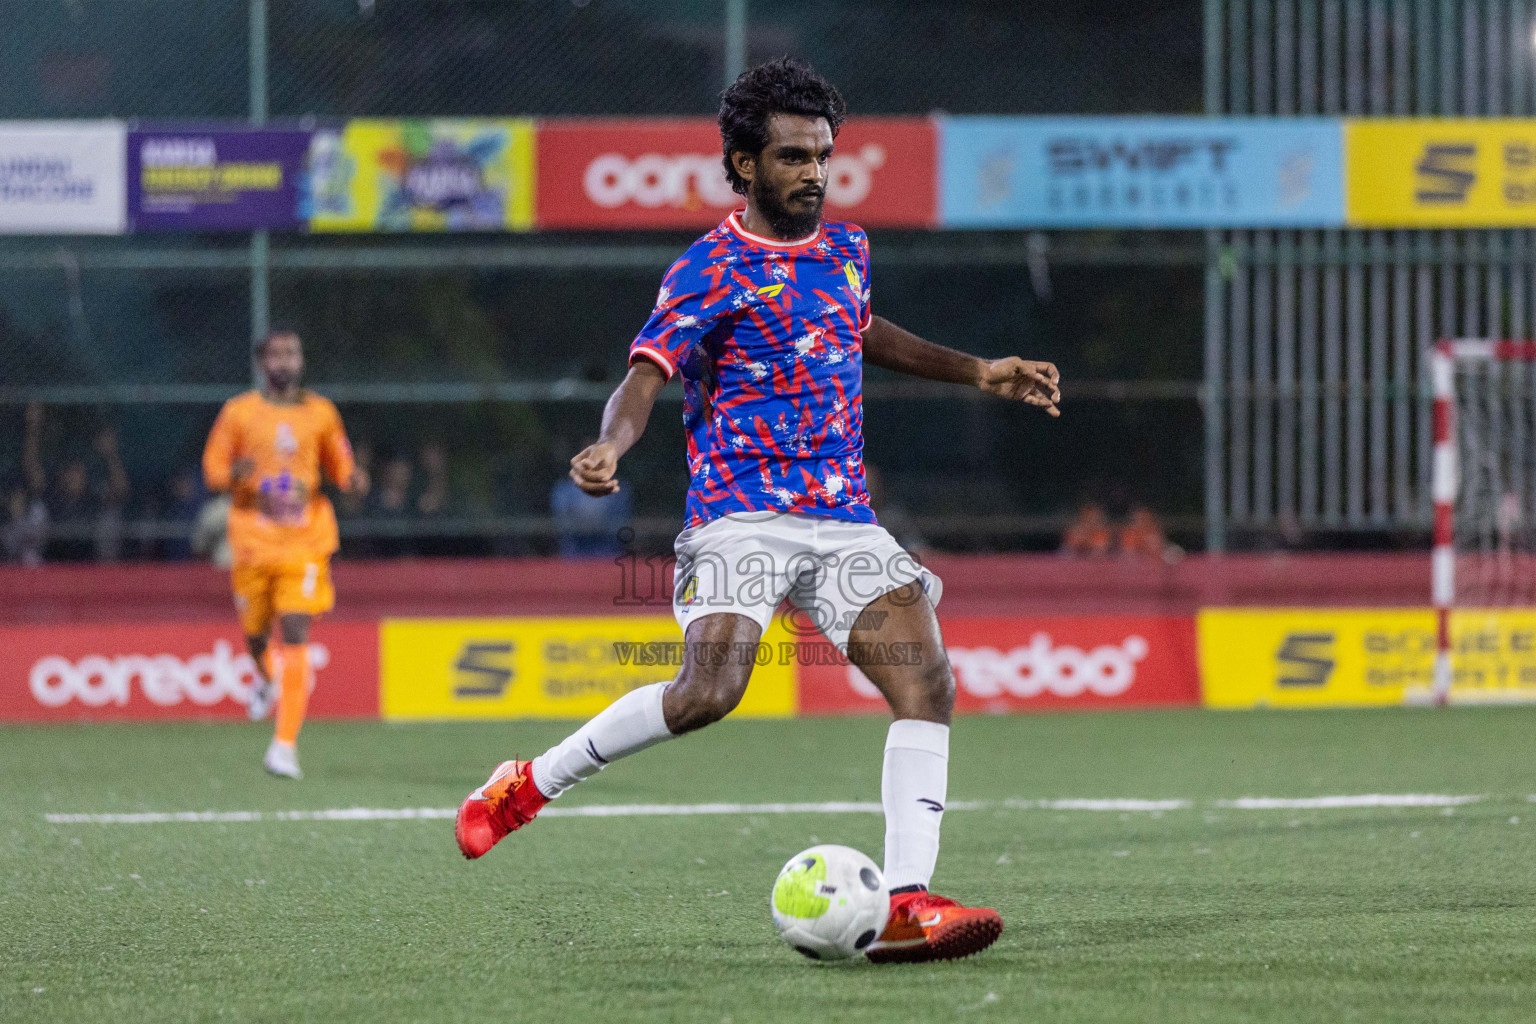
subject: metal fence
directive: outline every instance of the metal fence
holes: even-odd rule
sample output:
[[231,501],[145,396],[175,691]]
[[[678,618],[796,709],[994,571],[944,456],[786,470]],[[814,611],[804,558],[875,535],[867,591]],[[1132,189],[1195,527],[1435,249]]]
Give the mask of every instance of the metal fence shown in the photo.
[[[1205,373],[1207,384],[1205,493],[1208,547],[1262,535],[1391,534],[1426,540],[1431,516],[1431,406],[1427,352],[1438,336],[1536,337],[1536,244],[1529,230],[1344,231],[1209,231],[1206,236]],[[1387,116],[1526,116],[1536,110],[1536,67],[1532,55],[1532,6],[1524,0],[1208,0],[1206,14],[1206,108],[1208,112],[1283,117],[1313,114]]]

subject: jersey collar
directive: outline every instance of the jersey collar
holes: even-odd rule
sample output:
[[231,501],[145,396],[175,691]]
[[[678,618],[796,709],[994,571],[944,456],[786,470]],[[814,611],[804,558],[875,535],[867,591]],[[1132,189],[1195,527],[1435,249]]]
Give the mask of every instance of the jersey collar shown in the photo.
[[733,211],[726,220],[727,227],[740,238],[752,244],[780,251],[804,249],[821,239],[823,226],[819,223],[815,232],[803,239],[791,241],[783,241],[764,237],[747,231],[740,221],[740,211]]

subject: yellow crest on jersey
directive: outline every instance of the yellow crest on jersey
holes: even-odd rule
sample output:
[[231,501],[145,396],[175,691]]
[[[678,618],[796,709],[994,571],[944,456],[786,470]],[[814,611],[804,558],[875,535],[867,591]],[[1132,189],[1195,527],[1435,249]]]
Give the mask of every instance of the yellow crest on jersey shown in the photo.
[[777,297],[784,287],[783,282],[778,284],[768,285],[757,289],[756,294],[766,298],[772,298]]
[[852,260],[845,262],[844,271],[851,287],[856,294],[862,292],[862,281],[860,273],[854,262]]

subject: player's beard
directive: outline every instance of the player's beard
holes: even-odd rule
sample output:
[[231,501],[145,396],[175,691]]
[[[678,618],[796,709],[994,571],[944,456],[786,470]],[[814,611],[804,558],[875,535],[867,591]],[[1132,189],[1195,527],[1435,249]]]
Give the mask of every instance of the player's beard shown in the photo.
[[763,216],[776,236],[785,240],[794,240],[804,238],[816,231],[821,219],[824,194],[816,194],[811,205],[798,212],[781,200],[777,192],[765,180],[757,179],[752,182],[752,197],[758,210]]
[[297,383],[299,375],[284,369],[275,372],[265,371],[266,382],[269,390],[279,393],[285,392]]

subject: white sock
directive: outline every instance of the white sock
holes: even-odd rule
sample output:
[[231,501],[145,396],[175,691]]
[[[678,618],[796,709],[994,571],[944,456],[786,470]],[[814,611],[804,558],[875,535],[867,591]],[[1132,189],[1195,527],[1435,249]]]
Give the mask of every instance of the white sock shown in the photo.
[[607,764],[674,737],[664,722],[663,695],[669,681],[636,688],[621,697],[564,740],[533,760],[531,772],[535,786],[548,798],[553,799],[581,781],[594,775]]
[[893,889],[915,885],[928,886],[933,873],[939,849],[940,826],[947,793],[947,770],[950,727],[921,720],[896,720],[889,727],[883,762],[882,797],[886,826],[884,876],[887,886]]

